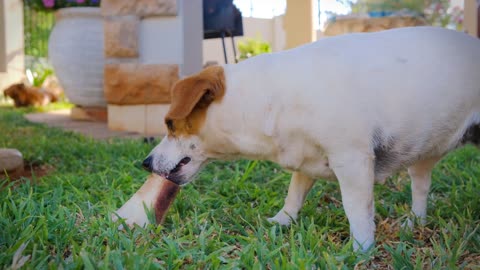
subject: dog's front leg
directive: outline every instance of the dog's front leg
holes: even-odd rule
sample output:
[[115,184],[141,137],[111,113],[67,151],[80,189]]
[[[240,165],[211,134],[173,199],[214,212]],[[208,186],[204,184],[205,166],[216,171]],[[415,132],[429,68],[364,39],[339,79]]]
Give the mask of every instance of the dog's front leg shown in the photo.
[[274,217],[268,219],[268,221],[281,224],[282,225],[289,225],[292,220],[296,220],[298,213],[303,205],[306,196],[313,185],[314,181],[309,177],[303,174],[298,172],[294,172],[292,176],[284,206]]
[[361,153],[344,153],[339,155],[335,155],[330,158],[330,164],[337,177],[340,186],[343,206],[350,225],[350,233],[354,240],[353,246],[354,250],[360,250],[365,251],[374,244],[374,233],[375,229],[374,218],[374,197],[373,193],[374,183],[374,161],[373,156]]

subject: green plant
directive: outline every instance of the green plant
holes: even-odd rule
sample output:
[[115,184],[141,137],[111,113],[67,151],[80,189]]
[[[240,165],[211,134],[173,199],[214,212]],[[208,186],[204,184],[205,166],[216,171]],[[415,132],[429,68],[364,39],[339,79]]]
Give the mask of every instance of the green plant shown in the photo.
[[31,85],[38,87],[42,86],[44,82],[49,76],[54,75],[54,71],[52,66],[48,62],[45,58],[39,58],[28,56],[26,59],[26,76]]
[[463,24],[463,11],[460,7],[456,6],[452,6],[450,0],[436,0],[431,3],[424,11],[427,21],[432,25],[444,27],[449,27],[454,28],[461,31]]
[[44,68],[46,69],[41,69],[37,71],[35,71],[27,70],[27,74],[28,74],[32,74],[29,76],[27,75],[27,77],[30,77],[31,75],[31,83],[33,86],[40,87],[42,86],[44,81],[50,76],[54,74],[53,69],[49,68]]
[[55,10],[60,8],[71,7],[78,7],[99,6],[100,4],[100,0],[24,0],[25,4],[33,7],[34,8],[41,10]]
[[25,50],[24,48],[25,55],[37,57],[48,57],[48,39],[51,32],[55,23],[55,14],[49,11],[39,9],[31,6],[29,2],[25,2],[24,7],[24,38]]
[[238,47],[240,54],[238,59],[243,60],[260,54],[269,53],[271,52],[271,47],[269,43],[259,38],[253,39],[255,38],[247,38],[243,41],[239,41],[238,43]]
[[391,12],[402,11],[406,11],[416,15],[424,17],[429,25],[454,28],[458,30],[461,30],[463,22],[463,10],[457,6],[452,6],[450,0],[359,0],[358,2],[351,4],[352,12],[357,13],[364,13],[384,11]]

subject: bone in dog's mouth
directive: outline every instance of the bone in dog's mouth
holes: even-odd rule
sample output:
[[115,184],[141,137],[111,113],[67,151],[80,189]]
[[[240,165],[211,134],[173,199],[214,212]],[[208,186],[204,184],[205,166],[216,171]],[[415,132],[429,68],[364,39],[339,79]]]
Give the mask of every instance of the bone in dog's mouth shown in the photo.
[[181,169],[184,166],[188,164],[191,160],[191,158],[189,157],[184,157],[184,158],[180,160],[178,164],[169,172],[167,172],[159,173],[159,175],[171,181],[176,182],[177,182],[176,179],[178,175],[177,174]]
[[170,171],[170,174],[177,173],[184,165],[188,164],[191,160],[191,158],[190,157],[186,157],[181,160],[180,161],[175,167],[175,168]]

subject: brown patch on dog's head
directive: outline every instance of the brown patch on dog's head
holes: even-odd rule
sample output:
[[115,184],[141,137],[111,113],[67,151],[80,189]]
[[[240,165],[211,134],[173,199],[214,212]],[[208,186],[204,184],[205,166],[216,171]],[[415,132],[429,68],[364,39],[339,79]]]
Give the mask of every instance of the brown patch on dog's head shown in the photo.
[[207,110],[209,105],[213,102],[219,102],[222,98],[225,92],[225,79],[223,67],[219,66],[213,66],[207,68],[195,75],[186,78],[177,82],[173,87],[171,93],[171,104],[170,109],[165,118],[165,122],[168,128],[170,136],[186,135],[191,134],[197,134],[204,123]]

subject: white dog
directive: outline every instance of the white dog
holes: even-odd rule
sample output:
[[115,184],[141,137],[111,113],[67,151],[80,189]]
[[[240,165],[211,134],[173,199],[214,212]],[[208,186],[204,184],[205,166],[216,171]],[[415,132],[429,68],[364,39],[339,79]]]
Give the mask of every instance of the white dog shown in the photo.
[[[273,161],[294,172],[283,209],[270,220],[283,224],[289,224],[291,218],[295,219],[315,179],[338,179],[344,208],[349,221],[355,249],[367,250],[374,242],[374,182],[383,182],[387,176],[406,167],[412,179],[413,213],[424,221],[432,168],[448,152],[468,143],[480,144],[480,41],[463,33],[432,27],[415,27],[365,34],[352,34],[329,38],[290,50],[256,57],[234,65],[211,67],[180,81],[173,87],[171,108],[165,120],[170,132],[144,161],[144,166],[149,170],[179,184],[188,184],[207,162],[216,159],[244,158]],[[145,220],[134,217],[134,213],[123,212],[122,216],[132,223],[144,224]]]

